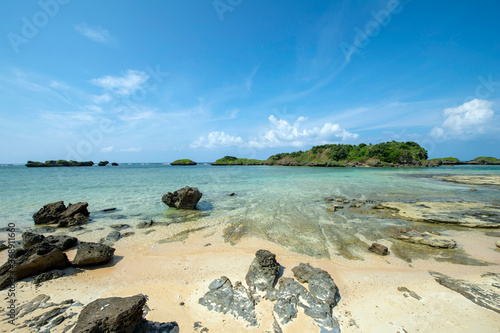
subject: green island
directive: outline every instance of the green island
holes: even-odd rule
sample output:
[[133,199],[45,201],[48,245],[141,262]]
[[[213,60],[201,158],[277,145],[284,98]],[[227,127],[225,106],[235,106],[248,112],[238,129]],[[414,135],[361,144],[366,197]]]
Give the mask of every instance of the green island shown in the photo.
[[105,166],[110,163],[109,162],[109,161],[100,161],[98,164],[98,166]]
[[28,161],[26,165],[28,167],[70,167],[89,166],[93,166],[95,162],[89,161],[83,162],[79,162],[72,160],[68,161],[64,160],[48,160],[43,163],[41,162],[32,161]]
[[223,165],[264,165],[266,161],[254,159],[241,158],[237,158],[233,156],[226,156],[217,160],[213,163],[210,164],[213,165],[218,166]]
[[314,146],[310,149],[305,151],[301,150],[289,153],[281,153],[270,156],[266,161],[262,160],[239,158],[232,156],[226,156],[215,161],[212,165],[265,165],[288,166],[348,167],[436,167],[442,165],[454,165],[467,164],[471,165],[480,164],[500,164],[500,159],[492,157],[479,157],[473,160],[463,162],[456,158],[452,157],[429,159],[427,151],[417,143],[411,141],[405,142],[400,142],[392,141],[375,144],[368,144],[362,143],[358,145],[342,144],[329,144]]
[[197,163],[189,159],[179,159],[169,164],[173,165],[171,166],[189,165],[197,165]]

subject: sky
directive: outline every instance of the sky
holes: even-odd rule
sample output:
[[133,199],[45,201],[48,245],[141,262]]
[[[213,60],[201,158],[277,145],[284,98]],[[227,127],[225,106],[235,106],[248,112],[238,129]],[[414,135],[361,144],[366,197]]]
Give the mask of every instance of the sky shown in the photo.
[[130,162],[169,162],[182,157],[208,163],[226,155],[248,158],[265,159],[273,154],[308,149],[315,145],[330,143],[358,144],[391,141],[415,141],[427,149],[431,158],[451,156],[466,160],[479,156],[500,156],[500,2],[493,0],[475,1],[385,0],[379,1],[273,0],[197,0],[104,1],[50,0],[31,1],[1,0],[0,8],[0,163],[22,163],[55,159]]

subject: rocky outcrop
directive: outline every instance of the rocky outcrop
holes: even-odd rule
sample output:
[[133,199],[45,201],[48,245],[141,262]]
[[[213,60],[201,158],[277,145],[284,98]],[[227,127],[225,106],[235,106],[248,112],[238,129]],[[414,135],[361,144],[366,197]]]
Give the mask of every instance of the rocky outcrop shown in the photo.
[[33,215],[34,224],[57,224],[57,227],[70,227],[86,223],[89,219],[88,217],[90,214],[87,209],[89,203],[81,202],[74,204],[70,204],[67,208],[62,200],[58,202],[52,203],[46,205]]
[[62,251],[66,250],[77,245],[78,239],[74,237],[63,235],[59,235],[55,236],[51,235],[46,237],[44,235],[35,233],[28,230],[23,232],[22,236],[24,249],[26,250],[32,247],[33,245],[44,242]]
[[43,241],[45,238],[43,235],[35,233],[28,231],[24,231],[22,235],[23,245],[24,249],[28,249],[34,245]]
[[370,251],[380,255],[384,256],[389,254],[389,251],[387,247],[383,245],[377,243],[373,243],[369,248],[369,252]]
[[35,275],[55,269],[63,269],[71,265],[66,255],[60,250],[47,242],[42,242],[31,246],[24,254],[23,254],[16,258],[11,262],[7,262],[0,267],[0,289],[3,289],[11,284],[11,279],[19,280],[31,276]]
[[481,283],[474,283],[467,281],[453,278],[437,272],[430,272],[430,273],[438,283],[454,291],[459,293],[465,297],[478,305],[496,312],[500,314],[500,274],[496,273],[487,273],[482,275]]
[[265,291],[272,290],[276,284],[279,274],[280,270],[280,266],[276,259],[274,254],[267,250],[258,250],[249,268],[249,270],[246,276],[246,281],[252,293],[255,292],[256,289],[260,291]]
[[210,284],[208,292],[203,297],[199,299],[199,304],[205,306],[210,310],[223,313],[228,313],[232,315],[236,318],[245,320],[250,326],[258,326],[255,311],[255,304],[248,291],[240,282],[236,282],[234,288],[231,282],[227,277],[223,276],[219,279],[216,279]]
[[98,166],[105,166],[110,163],[109,162],[109,161],[100,161],[98,164]]
[[456,243],[453,239],[442,236],[436,232],[421,231],[414,228],[407,227],[409,228],[402,228],[400,229],[396,228],[392,230],[391,235],[394,238],[408,242],[413,243],[426,245],[439,248],[445,248],[452,249],[456,247]]
[[113,257],[115,249],[107,245],[96,243],[86,242],[79,245],[75,257],[72,262],[73,265],[78,266],[82,266],[99,265],[108,263]]
[[72,332],[77,333],[106,332],[127,333],[144,332],[140,329],[144,326],[143,312],[143,308],[147,301],[144,295],[140,294],[129,297],[113,297],[95,300],[84,307],[79,316],[76,324]]
[[198,202],[202,197],[202,193],[195,187],[191,187],[187,186],[172,193],[168,192],[167,194],[163,195],[162,200],[167,206],[182,209],[195,210]]

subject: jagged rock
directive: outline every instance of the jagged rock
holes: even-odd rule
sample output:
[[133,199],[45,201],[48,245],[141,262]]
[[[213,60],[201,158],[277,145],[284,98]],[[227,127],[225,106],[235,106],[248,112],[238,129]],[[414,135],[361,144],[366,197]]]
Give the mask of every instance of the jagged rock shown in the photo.
[[32,231],[25,231],[22,233],[23,247],[26,249],[28,249],[34,245],[41,242],[45,239],[44,235],[39,234],[31,232]]
[[233,196],[236,194],[233,192],[231,192],[230,191],[229,196]]
[[309,284],[309,290],[313,296],[323,301],[324,301],[332,307],[336,305],[340,298],[340,294],[336,285],[328,272],[321,269],[312,267],[308,264],[300,263],[299,265],[291,269],[296,279],[300,282]]
[[71,204],[66,208],[63,201],[52,203],[46,205],[33,215],[34,223],[37,224],[57,224],[58,227],[69,227],[79,225],[86,223],[89,219],[88,217],[90,214],[87,209],[89,203],[81,202],[75,204]]
[[120,298],[122,297],[113,297],[95,300],[84,307],[81,312],[72,333],[110,332],[123,333],[134,333],[140,331],[144,325],[143,312],[143,308],[146,303],[146,297],[140,294],[135,296]]
[[197,322],[195,322],[194,325],[193,330],[194,328],[194,333],[208,333],[209,331],[209,329],[203,326],[201,322],[199,321]]
[[429,272],[435,279],[438,283],[454,291],[459,293],[465,297],[478,305],[496,312],[500,314],[500,274],[496,273],[488,273],[481,276],[483,278],[490,278],[490,280],[480,284],[475,284],[468,281],[453,278],[437,272]]
[[407,227],[409,228],[396,229],[398,228],[392,230],[391,237],[402,240],[408,242],[426,245],[434,247],[452,249],[456,247],[456,243],[453,239],[442,236],[439,233],[435,232],[420,231],[414,228]]
[[0,267],[0,290],[11,284],[11,278],[18,280],[31,276],[55,269],[63,269],[69,266],[70,264],[67,257],[63,252],[47,242],[42,242],[34,245],[14,260],[12,270],[11,267],[11,263],[8,261]]
[[224,313],[224,314],[228,313],[239,319],[243,319],[247,321],[250,326],[258,326],[255,311],[255,305],[248,291],[240,282],[236,282],[235,286],[233,287],[230,280],[223,275],[220,279],[216,279],[210,284],[208,292],[203,297],[199,299],[199,304],[205,306],[210,310]]
[[139,229],[147,228],[151,227],[156,223],[152,220],[148,222],[146,221],[138,223],[136,227]]
[[195,187],[191,187],[187,186],[183,188],[178,190],[173,193],[169,192],[162,197],[162,201],[170,207],[181,209],[185,209],[192,210],[196,209],[196,205],[201,198],[203,194]]
[[369,248],[370,251],[380,255],[382,255],[384,256],[389,254],[389,251],[387,247],[383,245],[377,243],[373,243]]
[[39,285],[43,282],[59,278],[60,277],[64,276],[64,273],[60,270],[53,270],[55,271],[46,272],[42,273],[35,277],[36,278],[32,281],[35,285]]
[[130,225],[126,224],[113,224],[115,225],[110,225],[110,228],[120,231],[119,230],[125,229],[130,227]]
[[85,242],[80,245],[77,250],[75,257],[72,262],[73,265],[78,266],[99,265],[108,263],[113,257],[115,249],[111,247],[104,244],[93,243],[89,242]]
[[77,245],[78,241],[79,240],[75,237],[68,236],[64,235],[54,236],[51,235],[46,237],[45,238],[44,242],[46,242],[59,249],[62,251],[64,251]]
[[252,294],[255,290],[264,291],[273,289],[278,279],[281,265],[276,260],[276,255],[267,250],[261,250],[256,251],[256,255],[251,264],[248,272],[246,276],[246,281]]

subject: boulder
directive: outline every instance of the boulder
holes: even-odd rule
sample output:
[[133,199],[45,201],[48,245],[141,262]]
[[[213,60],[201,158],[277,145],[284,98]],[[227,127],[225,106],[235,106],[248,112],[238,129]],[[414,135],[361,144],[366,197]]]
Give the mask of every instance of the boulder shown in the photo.
[[52,223],[57,220],[60,214],[66,210],[66,206],[65,206],[63,201],[58,201],[60,202],[50,203],[46,205],[33,215],[34,223],[37,224],[48,224]]
[[86,223],[89,219],[88,217],[90,214],[87,209],[89,203],[81,202],[74,204],[70,204],[67,208],[62,200],[58,202],[49,204],[46,205],[33,215],[34,223],[37,224],[57,224],[58,227],[70,227]]
[[146,303],[146,297],[141,294],[129,297],[113,297],[95,300],[84,307],[81,312],[72,333],[110,332],[123,333],[130,333],[141,332],[141,328],[144,324],[143,313],[143,308]]
[[13,279],[18,280],[55,269],[63,269],[71,265],[66,255],[60,250],[47,242],[43,241],[30,247],[25,253],[14,259],[13,263],[8,261],[0,267],[0,290],[10,285],[12,277]]
[[78,241],[79,240],[75,237],[68,236],[64,235],[60,235],[56,236],[51,235],[46,237],[45,238],[44,242],[48,242],[48,243],[62,251],[64,251],[73,247],[77,245]]
[[331,277],[329,273],[321,269],[312,267],[309,263],[301,263],[292,269],[294,276],[300,283],[309,283],[309,290],[313,296],[327,303],[329,306],[334,307],[338,303],[340,296],[338,288]]
[[264,291],[268,291],[273,289],[278,279],[281,265],[276,260],[276,256],[269,251],[261,249],[257,251],[255,257],[250,265],[249,270],[246,276],[246,281],[252,294],[255,290]]
[[216,279],[210,284],[208,292],[203,297],[199,299],[199,304],[205,306],[210,310],[223,313],[229,313],[238,319],[242,319],[248,322],[250,326],[256,326],[258,325],[255,312],[255,305],[248,291],[240,282],[236,282],[234,288],[231,282],[227,277],[223,276],[219,279]]
[[89,242],[84,242],[78,247],[77,252],[74,259],[73,258],[72,264],[76,266],[80,266],[99,265],[108,263],[113,257],[115,249],[111,247],[104,244],[93,243]]
[[373,243],[369,248],[369,252],[370,251],[380,255],[384,256],[389,254],[389,251],[387,247],[383,245],[377,243]]
[[195,187],[191,187],[187,186],[178,190],[173,193],[169,192],[167,194],[163,195],[162,200],[167,206],[182,209],[195,210],[198,202],[202,197],[202,193]]
[[38,243],[40,243],[45,239],[44,235],[39,234],[31,232],[32,231],[25,231],[22,233],[23,247],[26,249],[28,249],[34,245]]

